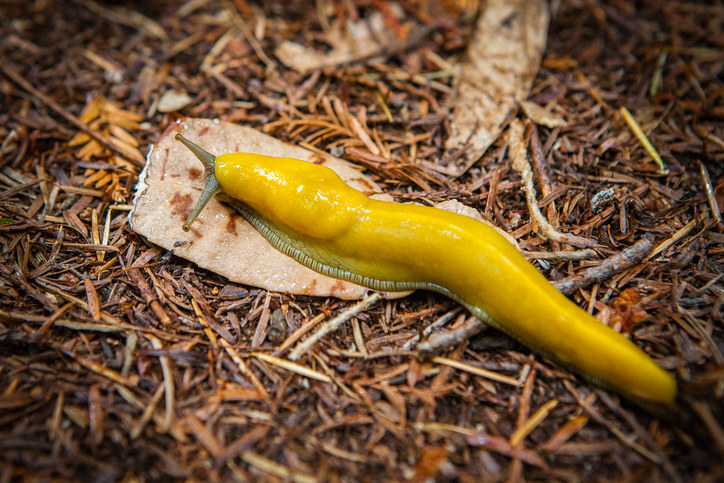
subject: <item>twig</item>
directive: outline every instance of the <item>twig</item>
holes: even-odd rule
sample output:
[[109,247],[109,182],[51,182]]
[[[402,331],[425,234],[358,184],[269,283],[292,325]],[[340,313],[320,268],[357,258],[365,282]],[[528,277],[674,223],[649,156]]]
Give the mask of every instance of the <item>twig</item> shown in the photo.
[[289,355],[289,359],[293,361],[298,360],[304,354],[317,342],[327,335],[335,330],[345,322],[354,316],[365,310],[373,305],[383,298],[381,293],[375,292],[365,298],[336,317],[323,324],[321,328],[307,339],[296,346]]
[[644,260],[651,251],[653,246],[649,240],[643,239],[619,253],[603,261],[600,265],[583,270],[578,274],[552,283],[555,287],[565,295],[569,295],[573,293],[577,290],[597,282],[601,282],[622,271]]
[[697,160],[699,167],[702,179],[704,184],[707,197],[710,207],[715,223],[719,223],[721,220],[721,213],[719,209],[710,177],[708,171],[703,163],[699,160]]
[[289,361],[288,360],[264,353],[260,352],[256,352],[251,354],[258,359],[268,363],[282,368],[308,378],[323,382],[332,382],[332,377],[314,370],[300,364]]
[[524,440],[545,418],[556,406],[559,402],[559,400],[554,398],[550,400],[542,406],[528,419],[514,431],[510,438],[510,442],[512,446],[520,446]]
[[240,458],[249,465],[266,474],[275,476],[286,481],[293,481],[296,483],[312,483],[318,481],[315,477],[291,470],[283,465],[257,454],[250,451],[245,451],[241,453]]
[[[537,171],[540,182],[541,195],[544,199],[550,195],[552,191],[548,164],[541,145],[536,125],[528,120],[528,130],[530,134],[530,149],[532,157],[534,161],[534,167]],[[559,227],[555,205],[555,199],[547,205],[547,219],[553,228],[557,230]],[[553,248],[558,251],[559,247],[554,244]]]
[[271,402],[271,398],[264,385],[250,369],[241,357],[226,339],[222,338],[219,341],[233,361],[237,364],[240,372],[249,379],[252,384],[262,395],[266,401]]
[[104,18],[109,21],[136,29],[147,35],[153,36],[163,41],[168,40],[168,36],[164,30],[158,23],[136,11],[119,6],[112,8],[106,8],[93,1],[88,1],[84,0],[80,2],[93,13]]
[[467,372],[478,376],[516,387],[520,386],[521,382],[520,380],[512,377],[503,375],[496,372],[481,368],[446,357],[438,357],[440,356],[431,358],[431,362],[443,365]]
[[587,260],[597,256],[597,251],[590,249],[585,249],[578,251],[567,251],[547,252],[543,251],[527,252],[521,252],[527,259],[547,260],[559,260],[574,261]]
[[538,206],[531,167],[526,154],[526,149],[523,142],[523,128],[520,120],[514,119],[510,125],[508,133],[509,154],[513,167],[520,175],[522,179],[522,186],[526,194],[526,198],[530,214],[540,236],[547,240],[559,242],[583,248],[596,248],[598,244],[585,238],[559,232],[544,218]]
[[476,317],[471,316],[462,324],[456,328],[431,334],[429,338],[417,345],[416,349],[424,356],[438,353],[449,347],[456,345],[469,339],[486,328],[486,325]]
[[661,243],[652,251],[648,257],[650,259],[659,254],[665,251],[676,243],[689,233],[695,226],[698,220],[696,219],[697,218],[693,219],[684,226],[678,230],[669,238]]
[[[175,411],[174,407],[175,403],[175,390],[172,367],[168,356],[162,355],[159,358],[161,364],[165,390],[166,413],[165,418],[161,426],[162,432],[166,432],[169,431],[174,421]],[[146,338],[150,341],[153,347],[158,350],[163,349],[163,345],[159,339],[150,334],[144,334]]]
[[[457,307],[444,314],[424,329],[421,334],[423,337],[427,337],[436,330],[446,324],[463,309],[461,307]],[[408,340],[403,346],[403,350],[411,350],[420,341],[420,334],[418,334]]]

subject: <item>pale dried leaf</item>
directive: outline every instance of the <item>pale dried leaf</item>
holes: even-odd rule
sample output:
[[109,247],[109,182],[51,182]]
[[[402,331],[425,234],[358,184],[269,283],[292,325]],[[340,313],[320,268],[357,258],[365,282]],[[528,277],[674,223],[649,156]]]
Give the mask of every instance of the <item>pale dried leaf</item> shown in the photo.
[[157,111],[164,113],[175,112],[180,110],[187,106],[192,100],[190,96],[185,91],[168,90],[160,98],[157,105]]
[[[283,41],[275,51],[275,55],[287,66],[301,73],[305,73],[322,68],[342,64],[383,54],[385,50],[395,46],[399,41],[392,30],[386,27],[382,14],[378,10],[365,18],[356,21],[348,20],[343,26],[339,24],[328,32],[325,39],[333,48],[328,52],[321,51],[290,41]],[[395,3],[391,3],[388,10],[398,21],[404,17],[404,11]],[[419,34],[418,29],[410,33],[410,38]]]
[[182,231],[182,226],[199,196],[203,181],[203,174],[200,162],[174,136],[180,133],[215,154],[243,151],[295,158],[323,164],[331,168],[350,185],[369,195],[380,190],[377,185],[346,162],[330,156],[324,157],[301,148],[289,145],[251,128],[224,122],[198,119],[185,119],[169,127],[149,155],[147,164],[140,176],[130,220],[132,228],[150,241],[233,281],[280,292],[354,299],[363,297],[369,290],[357,285],[323,276],[301,265],[275,249],[239,215],[215,199],[210,202],[188,232]]
[[[533,80],[538,70],[545,47],[549,13],[545,0],[492,0],[486,2],[467,53],[467,59],[461,66],[455,95],[451,103],[452,114],[449,137],[446,141],[447,159],[454,159],[447,171],[457,175],[461,174],[480,158],[501,133],[503,123],[519,101],[526,98]],[[462,156],[454,156],[455,152],[461,152]]]
[[567,121],[560,116],[555,115],[543,107],[533,102],[527,101],[521,101],[520,104],[527,116],[535,123],[552,129],[558,127],[566,126]]

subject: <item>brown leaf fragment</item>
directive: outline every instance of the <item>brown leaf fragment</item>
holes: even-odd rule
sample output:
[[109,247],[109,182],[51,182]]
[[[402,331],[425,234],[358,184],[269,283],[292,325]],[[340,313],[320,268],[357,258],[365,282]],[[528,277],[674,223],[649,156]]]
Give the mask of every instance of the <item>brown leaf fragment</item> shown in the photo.
[[615,328],[620,326],[623,333],[629,333],[633,330],[633,326],[650,318],[650,316],[639,303],[640,297],[637,287],[631,287],[622,291],[617,299],[613,303],[614,312],[611,316],[610,325]]
[[419,460],[415,465],[413,475],[411,480],[420,482],[432,480],[437,474],[441,472],[449,454],[449,449],[445,446],[440,446],[436,447],[427,447],[422,450]]
[[99,301],[98,295],[90,279],[86,277],[83,281],[85,287],[89,310],[94,320],[100,320],[101,318],[100,302]]
[[[447,154],[443,159],[457,160],[447,166],[451,172],[460,175],[476,162],[499,136],[506,118],[518,102],[526,98],[538,69],[545,48],[549,15],[547,3],[542,0],[529,1],[525,0],[493,0],[485,3],[467,52],[467,58],[461,66],[456,92],[451,101],[452,116],[450,124],[450,133],[445,143]],[[463,156],[454,156],[459,151]]]

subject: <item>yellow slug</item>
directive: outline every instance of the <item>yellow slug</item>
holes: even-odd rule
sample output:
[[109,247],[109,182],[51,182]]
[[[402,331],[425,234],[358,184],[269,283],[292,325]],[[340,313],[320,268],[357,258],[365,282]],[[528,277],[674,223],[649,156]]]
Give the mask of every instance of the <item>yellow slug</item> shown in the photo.
[[674,409],[677,391],[675,379],[660,367],[632,342],[598,321],[559,292],[506,240],[492,228],[471,218],[434,208],[373,200],[346,184],[329,168],[300,160],[245,153],[234,153],[214,156],[178,134],[179,139],[201,160],[205,168],[205,188],[194,211],[184,226],[186,230],[211,198],[216,195],[236,209],[276,248],[317,272],[382,291],[431,290],[453,298],[484,322],[507,333],[544,356],[554,359],[603,387],[612,389],[654,412]]

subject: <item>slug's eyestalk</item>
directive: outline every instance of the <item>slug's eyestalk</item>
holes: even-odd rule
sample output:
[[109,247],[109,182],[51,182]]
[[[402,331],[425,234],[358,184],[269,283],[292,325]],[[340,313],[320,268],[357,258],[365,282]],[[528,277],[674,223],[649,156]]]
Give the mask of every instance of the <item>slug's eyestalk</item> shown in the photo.
[[204,167],[204,187],[200,197],[191,215],[183,226],[183,231],[189,231],[190,226],[211,199],[222,190],[215,175],[215,156],[205,150],[178,133],[174,138],[181,142],[194,153],[194,154],[202,163]]

